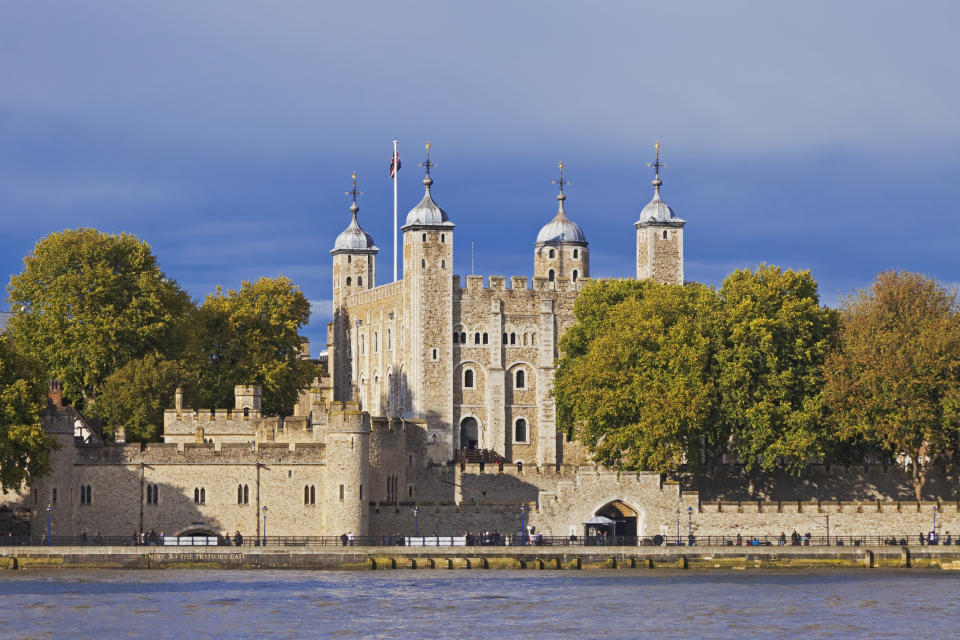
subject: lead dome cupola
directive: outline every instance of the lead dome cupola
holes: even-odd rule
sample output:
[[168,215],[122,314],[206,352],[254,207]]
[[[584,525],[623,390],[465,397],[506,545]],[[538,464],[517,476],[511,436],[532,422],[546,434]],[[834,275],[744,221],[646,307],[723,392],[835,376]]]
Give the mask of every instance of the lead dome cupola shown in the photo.
[[537,236],[536,245],[567,243],[587,245],[586,237],[581,228],[566,215],[564,205],[566,197],[564,193],[564,185],[569,184],[563,177],[564,162],[560,162],[558,166],[560,170],[560,178],[552,182],[558,185],[560,190],[556,197],[558,201],[558,211],[554,218],[541,228]]
[[337,236],[332,253],[339,252],[377,251],[372,237],[359,226],[357,215],[359,207],[355,198],[362,193],[356,189],[356,172],[352,174],[353,182],[353,189],[345,193],[354,197],[350,208],[352,219],[348,227]]
[[660,193],[660,189],[662,182],[659,176],[659,170],[663,165],[659,160],[659,142],[655,144],[656,154],[656,159],[654,163],[647,163],[655,169],[655,177],[651,184],[654,186],[654,195],[652,200],[642,209],[639,219],[635,222],[635,226],[652,223],[677,223],[681,224],[685,222],[675,215],[671,207],[663,201]]
[[454,227],[445,211],[432,199],[431,188],[433,181],[430,175],[430,169],[435,165],[430,159],[430,151],[431,145],[428,141],[426,145],[427,155],[426,160],[421,164],[425,169],[426,175],[422,182],[425,187],[425,194],[421,200],[407,215],[404,228],[424,226],[441,227]]

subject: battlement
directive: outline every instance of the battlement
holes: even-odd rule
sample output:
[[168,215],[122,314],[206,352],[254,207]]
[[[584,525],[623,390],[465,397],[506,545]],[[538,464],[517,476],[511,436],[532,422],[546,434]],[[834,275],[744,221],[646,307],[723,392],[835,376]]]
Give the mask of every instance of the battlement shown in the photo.
[[317,442],[304,443],[262,444],[222,443],[150,443],[143,447],[138,444],[107,444],[100,446],[81,446],[77,448],[76,465],[119,465],[204,464],[251,464],[271,462],[322,464],[325,460],[325,444]]
[[455,292],[499,291],[515,295],[528,294],[533,291],[554,291],[577,292],[590,282],[591,278],[580,278],[575,281],[563,276],[558,276],[553,282],[544,277],[534,277],[532,288],[528,286],[529,280],[527,276],[509,276],[510,288],[506,286],[507,280],[506,276],[493,275],[487,277],[488,285],[484,286],[484,275],[466,275],[466,287],[461,287],[460,275],[453,275],[453,288]]
[[367,290],[356,292],[348,296],[346,301],[348,306],[354,306],[382,300],[393,297],[398,297],[402,296],[403,288],[403,280],[400,280],[386,284]]

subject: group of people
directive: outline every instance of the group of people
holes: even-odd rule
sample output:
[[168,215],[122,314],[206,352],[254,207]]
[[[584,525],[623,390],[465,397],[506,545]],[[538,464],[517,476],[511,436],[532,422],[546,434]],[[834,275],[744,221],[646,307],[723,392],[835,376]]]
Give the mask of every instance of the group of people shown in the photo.
[[355,542],[355,536],[353,531],[341,534],[340,539],[342,546],[353,546]]
[[[922,531],[919,536],[920,544],[923,545],[937,545],[941,544],[941,540],[939,535],[934,529],[925,534]],[[946,546],[954,544],[950,531],[946,531],[942,540],[942,544]]]
[[[795,529],[790,536],[790,542],[791,546],[810,546],[812,534],[809,532],[801,536]],[[778,539],[778,546],[786,546],[786,535],[782,530]],[[740,536],[738,533],[737,540],[737,545],[740,546]]]

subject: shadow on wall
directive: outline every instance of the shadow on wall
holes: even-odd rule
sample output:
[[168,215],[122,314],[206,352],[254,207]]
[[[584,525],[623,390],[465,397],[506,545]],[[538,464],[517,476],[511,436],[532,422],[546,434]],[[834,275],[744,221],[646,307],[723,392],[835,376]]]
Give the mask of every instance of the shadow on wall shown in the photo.
[[[674,478],[680,480],[684,490],[697,490],[702,501],[762,500],[776,502],[821,500],[819,501],[855,501],[912,502],[916,500],[910,473],[892,465],[885,468],[879,465],[860,465],[810,465],[799,478],[783,471],[767,472],[746,472],[741,465],[714,465],[702,468],[697,473],[680,473]],[[924,500],[955,501],[959,496],[960,470],[952,466],[932,468],[923,492]]]

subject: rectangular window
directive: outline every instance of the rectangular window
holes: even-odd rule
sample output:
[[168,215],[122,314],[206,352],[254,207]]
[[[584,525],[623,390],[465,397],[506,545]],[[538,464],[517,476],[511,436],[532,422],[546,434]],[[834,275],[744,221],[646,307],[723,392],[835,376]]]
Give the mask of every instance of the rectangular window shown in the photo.
[[57,489],[53,487],[52,492],[52,504],[57,504]]
[[359,485],[359,498],[362,502],[363,498],[363,485]]
[[344,489],[344,485],[341,484],[339,487],[339,498],[341,501],[344,500],[345,491]]
[[413,485],[408,485],[408,497],[413,497]]

